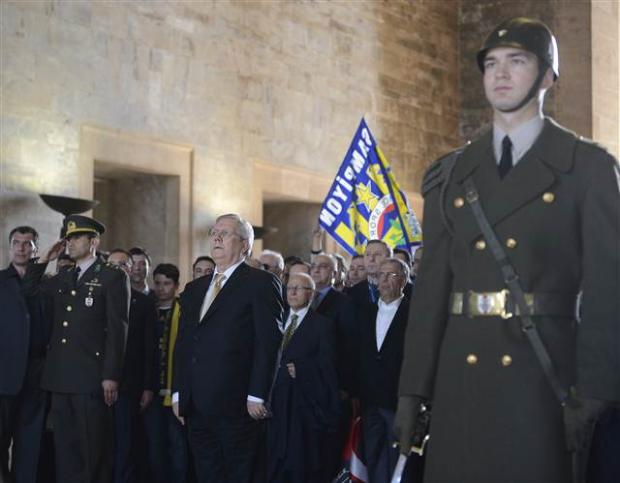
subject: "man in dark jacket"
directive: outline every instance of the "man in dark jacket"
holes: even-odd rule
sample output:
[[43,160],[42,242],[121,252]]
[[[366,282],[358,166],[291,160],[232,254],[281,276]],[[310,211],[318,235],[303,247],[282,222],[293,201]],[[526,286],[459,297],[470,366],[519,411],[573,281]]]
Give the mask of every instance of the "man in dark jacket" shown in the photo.
[[[46,346],[49,336],[50,326],[43,313],[43,300],[39,297],[25,297],[22,293],[22,279],[31,260],[37,253],[38,234],[34,228],[27,226],[13,228],[9,235],[10,266],[0,272],[0,305],[2,312],[0,327],[0,481],[35,482],[44,423],[46,393],[39,388]],[[9,448],[12,442],[11,468],[9,472]]]
[[[115,442],[114,483],[134,483],[146,474],[146,455],[140,414],[148,408],[153,399],[155,384],[154,364],[155,350],[155,336],[154,329],[157,317],[155,306],[152,298],[132,288],[129,312],[129,323],[122,380],[117,401],[114,408],[115,422]],[[124,249],[113,249],[108,256],[108,263],[120,267],[130,276],[132,264],[132,256]]]
[[[620,202],[617,161],[603,149],[576,136],[542,115],[543,96],[559,75],[556,41],[548,28],[539,21],[517,17],[495,28],[477,55],[486,95],[493,110],[493,129],[460,151],[433,164],[425,176],[424,252],[410,310],[396,424],[402,451],[407,454],[416,414],[422,399],[432,399],[433,415],[425,481],[446,483],[525,482],[564,483],[571,480],[571,452],[582,451],[595,420],[607,401],[620,401],[620,326],[618,241],[620,237]],[[532,344],[522,327],[523,311],[515,308],[515,280],[521,285],[532,321],[551,363],[540,361],[541,346]],[[479,201],[500,243],[490,246],[474,214]],[[578,293],[582,292],[581,322],[576,321]],[[508,275],[507,261],[514,266],[518,279]],[[501,270],[495,255],[505,251]],[[464,188],[472,181],[476,189]]]
[[340,400],[335,368],[334,335],[333,322],[315,312],[309,307],[314,288],[313,280],[306,274],[291,275],[287,287],[287,297],[290,308],[289,314],[282,328],[283,336],[271,400],[272,417],[269,421],[268,436],[268,482],[273,483],[320,483],[326,481],[322,475],[322,449],[326,436],[336,430]]

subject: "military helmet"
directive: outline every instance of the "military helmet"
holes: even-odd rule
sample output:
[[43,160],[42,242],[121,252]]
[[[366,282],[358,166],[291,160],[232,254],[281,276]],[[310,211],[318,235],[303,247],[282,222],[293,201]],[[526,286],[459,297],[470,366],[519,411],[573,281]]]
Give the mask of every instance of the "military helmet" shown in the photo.
[[483,45],[477,54],[477,62],[481,71],[484,72],[484,60],[488,51],[494,48],[501,47],[510,47],[519,48],[534,54],[545,64],[552,69],[554,76],[554,80],[559,77],[559,62],[557,44],[556,40],[551,31],[543,22],[525,17],[517,17],[506,21],[495,28],[492,33],[488,36]]

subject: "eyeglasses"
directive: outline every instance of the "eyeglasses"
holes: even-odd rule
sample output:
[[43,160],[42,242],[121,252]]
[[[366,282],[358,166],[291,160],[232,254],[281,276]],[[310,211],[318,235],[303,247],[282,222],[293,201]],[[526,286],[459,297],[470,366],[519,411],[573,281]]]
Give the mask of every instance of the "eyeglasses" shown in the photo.
[[312,264],[311,267],[311,269],[319,268],[317,269],[321,270],[326,270],[334,268],[330,265],[328,264]]
[[226,239],[234,235],[236,234],[233,232],[229,232],[225,230],[221,230],[211,229],[209,231],[209,237],[214,238]]
[[301,291],[313,291],[313,289],[309,287],[293,286],[287,286],[286,290],[290,292]]
[[393,279],[398,277],[402,275],[400,273],[392,272],[378,272],[377,274],[377,278],[380,279]]

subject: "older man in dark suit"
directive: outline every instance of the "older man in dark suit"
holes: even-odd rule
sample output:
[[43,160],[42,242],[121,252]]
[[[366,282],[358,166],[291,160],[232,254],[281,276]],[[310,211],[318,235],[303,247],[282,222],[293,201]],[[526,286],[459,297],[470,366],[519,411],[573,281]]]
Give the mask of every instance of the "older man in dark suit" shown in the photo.
[[282,329],[283,335],[278,366],[271,401],[273,416],[269,423],[268,454],[268,482],[273,483],[320,483],[326,481],[322,474],[322,448],[326,435],[334,431],[338,422],[340,401],[335,366],[334,339],[334,325],[331,320],[313,311],[309,306],[313,295],[314,283],[308,275],[300,273],[290,276],[287,292],[287,298],[290,308],[289,314]]
[[243,263],[253,244],[253,231],[251,225],[236,214],[219,216],[210,232],[211,254],[216,263],[216,270],[212,276],[202,277],[188,284],[181,298],[181,323],[176,345],[173,390],[173,409],[180,418],[187,418],[190,442],[200,483],[249,482],[253,474],[260,433],[260,420],[269,415],[265,405],[270,389],[281,336],[278,326],[282,319],[283,305],[280,282],[272,273],[255,269]]

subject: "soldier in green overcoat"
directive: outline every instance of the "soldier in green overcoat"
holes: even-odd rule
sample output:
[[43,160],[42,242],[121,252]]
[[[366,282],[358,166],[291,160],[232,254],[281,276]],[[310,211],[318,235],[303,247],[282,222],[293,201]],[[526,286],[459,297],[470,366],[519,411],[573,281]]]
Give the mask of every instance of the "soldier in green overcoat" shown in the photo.
[[[559,76],[557,46],[551,31],[541,22],[517,17],[495,28],[476,57],[483,75],[484,92],[493,110],[493,129],[465,147],[437,161],[429,168],[424,181],[424,252],[411,305],[395,428],[403,453],[408,453],[415,419],[422,401],[433,403],[425,476],[425,483],[568,483],[572,477],[571,451],[583,449],[594,420],[608,401],[620,401],[620,202],[617,160],[602,148],[570,132],[542,114],[543,96]],[[523,319],[474,213],[464,185],[468,177],[476,186],[480,203],[518,279],[527,300],[529,311],[551,365],[545,370],[522,328]],[[553,374],[560,390],[554,390],[546,373]],[[569,397],[557,397],[563,390]]]

